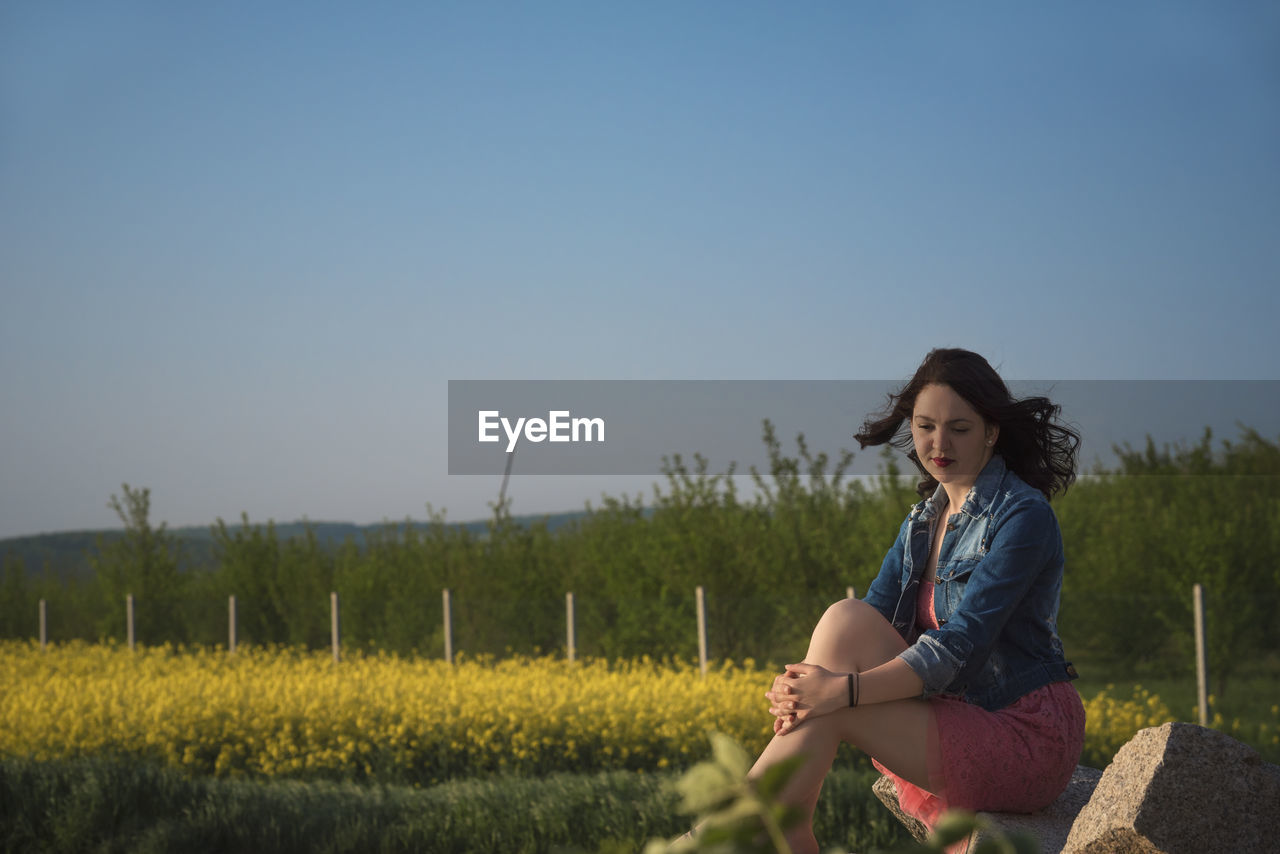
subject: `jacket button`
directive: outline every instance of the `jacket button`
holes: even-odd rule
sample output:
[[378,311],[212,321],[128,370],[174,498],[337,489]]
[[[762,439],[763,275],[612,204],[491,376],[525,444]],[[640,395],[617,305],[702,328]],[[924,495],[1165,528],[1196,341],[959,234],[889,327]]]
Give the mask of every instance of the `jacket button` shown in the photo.
[[953,523],[948,523],[946,526],[946,530],[949,531],[953,531],[956,529],[956,525]]

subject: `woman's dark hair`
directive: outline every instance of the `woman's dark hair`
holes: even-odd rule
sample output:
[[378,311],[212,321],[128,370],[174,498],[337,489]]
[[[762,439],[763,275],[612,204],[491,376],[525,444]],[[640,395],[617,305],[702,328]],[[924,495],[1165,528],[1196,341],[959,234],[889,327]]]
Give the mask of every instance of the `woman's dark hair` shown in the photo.
[[1062,409],[1045,397],[1013,398],[1003,380],[981,355],[962,349],[934,349],[929,353],[906,386],[889,396],[886,409],[878,416],[869,417],[855,437],[863,447],[888,443],[906,452],[924,478],[917,486],[918,494],[928,497],[937,488],[937,482],[925,469],[914,451],[910,428],[903,429],[904,423],[909,423],[918,393],[929,384],[946,385],[968,402],[985,421],[999,426],[999,434],[993,450],[1002,456],[1008,468],[1048,498],[1060,491],[1065,491],[1075,479],[1076,458],[1081,439],[1077,432],[1054,421]]

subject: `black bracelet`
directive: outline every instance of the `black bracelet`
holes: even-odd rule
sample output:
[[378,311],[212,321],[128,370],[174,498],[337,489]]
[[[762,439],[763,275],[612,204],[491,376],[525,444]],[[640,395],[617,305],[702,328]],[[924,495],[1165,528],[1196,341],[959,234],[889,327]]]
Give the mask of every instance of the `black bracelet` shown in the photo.
[[850,672],[847,676],[847,680],[849,707],[856,707],[858,703],[860,688],[860,679],[855,672]]

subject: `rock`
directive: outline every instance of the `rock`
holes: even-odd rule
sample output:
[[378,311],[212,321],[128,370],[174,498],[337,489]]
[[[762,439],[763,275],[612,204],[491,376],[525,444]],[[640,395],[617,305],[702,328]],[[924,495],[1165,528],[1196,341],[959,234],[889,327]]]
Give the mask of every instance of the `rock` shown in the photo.
[[[979,813],[980,817],[989,823],[999,834],[1024,833],[1037,840],[1041,854],[1060,854],[1077,815],[1088,801],[1103,772],[1084,766],[1078,766],[1064,793],[1045,809],[1031,814],[993,813]],[[903,812],[898,802],[896,789],[891,778],[883,776],[871,787],[876,795],[917,840],[923,841],[928,835],[928,829],[917,819]],[[974,844],[982,840],[986,835],[981,829],[973,840]]]
[[872,785],[872,791],[880,801],[884,804],[912,835],[917,841],[923,841],[929,836],[929,830],[921,821],[903,811],[899,804],[896,787],[892,779],[887,776],[882,776]]
[[1239,854],[1280,850],[1280,767],[1264,762],[1255,750],[1216,731],[1185,723],[1169,723],[1140,731],[1119,750],[1072,827],[1062,854]]
[[[1078,765],[1066,790],[1050,806],[1031,814],[995,813],[979,813],[980,817],[986,819],[1001,833],[1023,833],[1035,838],[1039,844],[1040,854],[1058,854],[1062,852],[1077,816],[1089,801],[1104,772],[1097,769]],[[983,831],[978,831],[975,842],[984,839]]]

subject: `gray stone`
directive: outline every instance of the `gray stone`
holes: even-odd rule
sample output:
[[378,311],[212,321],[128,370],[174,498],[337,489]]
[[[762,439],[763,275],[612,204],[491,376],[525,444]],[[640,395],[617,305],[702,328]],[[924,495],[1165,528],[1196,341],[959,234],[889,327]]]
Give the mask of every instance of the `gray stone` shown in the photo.
[[1140,731],[1117,753],[1073,825],[1062,854],[1238,854],[1280,851],[1280,767],[1264,762],[1255,750],[1221,733],[1186,723],[1170,723]]
[[[1078,765],[1066,790],[1051,804],[1042,810],[1029,814],[999,813],[979,813],[980,817],[989,821],[994,828],[1002,833],[1024,833],[1036,839],[1040,847],[1041,854],[1060,854],[1063,850],[1072,827],[1078,815],[1090,799],[1103,774],[1099,769]],[[980,841],[984,834],[979,830],[975,841]]]
[[[1103,772],[1093,768],[1078,766],[1064,793],[1045,809],[1030,814],[994,813],[978,813],[996,831],[1003,834],[1023,833],[1037,840],[1041,854],[1060,854],[1077,815],[1089,800]],[[902,811],[898,803],[896,789],[891,779],[886,776],[879,779],[873,786],[873,792],[890,810],[917,840],[923,841],[928,835],[928,830],[920,821]],[[973,841],[974,845],[987,834],[979,830]]]
[[872,790],[875,795],[893,814],[913,836],[917,841],[924,841],[929,835],[928,828],[919,820],[903,811],[899,804],[896,787],[892,779],[887,776],[882,776],[872,785]]

